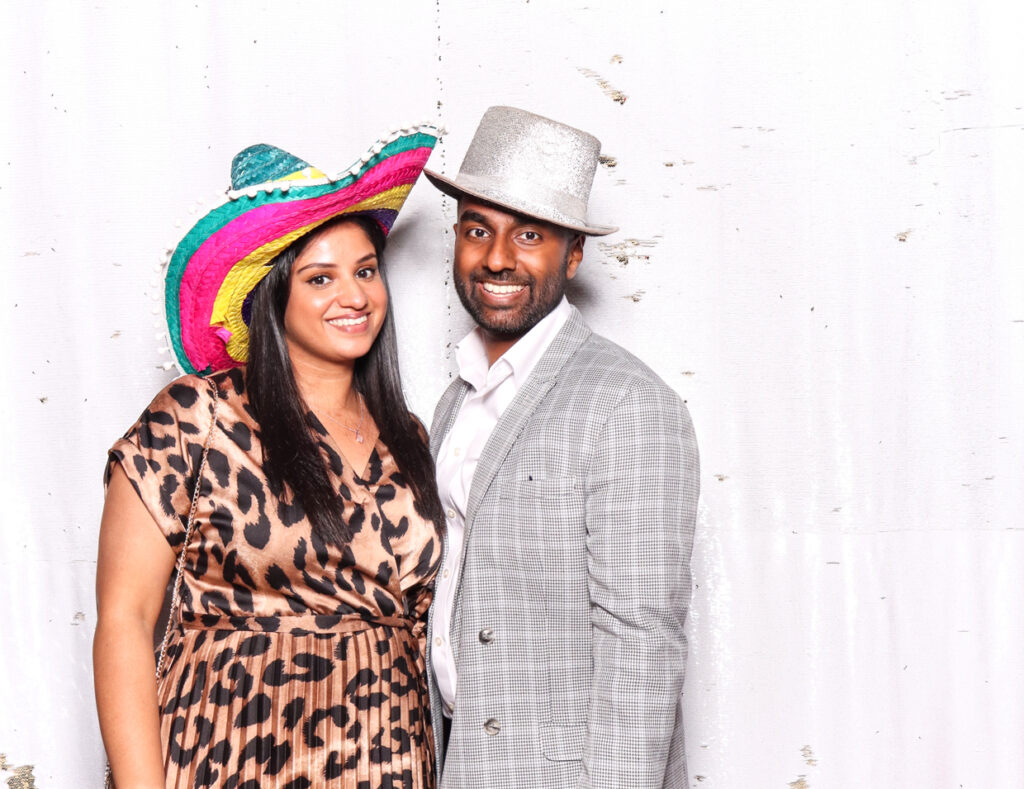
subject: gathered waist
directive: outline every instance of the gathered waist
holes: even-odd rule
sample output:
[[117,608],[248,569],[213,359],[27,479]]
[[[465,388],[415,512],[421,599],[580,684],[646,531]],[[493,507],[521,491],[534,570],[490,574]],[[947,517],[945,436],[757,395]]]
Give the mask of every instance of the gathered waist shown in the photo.
[[415,621],[404,617],[374,617],[368,618],[357,615],[320,615],[316,614],[269,616],[237,616],[206,614],[180,611],[182,627],[187,630],[240,631],[275,633],[297,636],[321,634],[343,634],[361,632],[377,627],[405,628],[412,631]]

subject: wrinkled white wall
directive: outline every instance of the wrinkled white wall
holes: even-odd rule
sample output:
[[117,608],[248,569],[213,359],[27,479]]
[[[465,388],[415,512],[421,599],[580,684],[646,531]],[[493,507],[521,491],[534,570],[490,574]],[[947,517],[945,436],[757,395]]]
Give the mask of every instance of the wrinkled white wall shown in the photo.
[[[704,472],[686,708],[692,785],[718,789],[1015,788],[1024,785],[1024,600],[1019,583],[1024,571],[1024,295],[1020,214],[1024,199],[1024,97],[1020,3],[889,0],[799,2],[500,1],[231,3],[21,1],[0,7],[2,57],[0,337],[0,497],[0,782],[49,788],[96,785],[103,763],[90,686],[93,582],[104,451],[172,375],[158,368],[154,263],[195,218],[189,207],[225,188],[230,156],[253,141],[273,142],[327,169],[342,170],[380,133],[414,118],[440,121],[451,130],[431,165],[453,173],[485,106],[508,102],[584,127],[601,137],[609,160],[597,177],[591,217],[623,228],[616,236],[591,240],[574,297],[594,326],[647,360],[688,400],[700,436]],[[406,379],[412,404],[425,419],[452,372],[449,348],[468,326],[449,284],[452,208],[425,181],[415,189],[390,247]]]

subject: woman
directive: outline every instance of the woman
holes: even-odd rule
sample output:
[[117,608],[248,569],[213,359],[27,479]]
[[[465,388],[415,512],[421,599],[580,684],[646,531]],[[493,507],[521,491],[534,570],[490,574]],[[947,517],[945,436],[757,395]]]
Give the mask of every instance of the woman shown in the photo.
[[[382,254],[385,236],[435,142],[436,132],[425,128],[404,131],[377,145],[352,170],[332,179],[275,147],[253,146],[234,159],[229,199],[197,223],[174,251],[167,272],[168,320],[173,348],[187,374],[161,392],[127,435],[111,448],[97,570],[98,621],[94,646],[95,681],[100,722],[114,780],[120,787],[432,787],[433,757],[422,646],[432,578],[439,564],[442,517],[423,431],[404,403]],[[153,631],[177,556],[181,556],[180,594],[154,680]]]

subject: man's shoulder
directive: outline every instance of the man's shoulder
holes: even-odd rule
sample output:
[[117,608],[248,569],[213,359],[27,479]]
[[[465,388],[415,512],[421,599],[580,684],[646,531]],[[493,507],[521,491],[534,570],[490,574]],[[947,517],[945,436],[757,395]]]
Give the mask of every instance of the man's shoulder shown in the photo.
[[638,357],[613,341],[596,333],[591,333],[563,369],[561,377],[565,380],[592,386],[613,387],[623,391],[636,389],[653,391],[676,398],[677,394],[663,379]]

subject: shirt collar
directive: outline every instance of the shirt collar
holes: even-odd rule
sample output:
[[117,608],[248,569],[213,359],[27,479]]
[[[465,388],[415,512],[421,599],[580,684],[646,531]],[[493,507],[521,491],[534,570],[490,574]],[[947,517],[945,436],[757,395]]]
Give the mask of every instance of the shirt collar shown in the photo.
[[559,304],[504,353],[494,364],[489,366],[481,331],[477,327],[456,345],[456,359],[460,376],[478,391],[486,387],[493,387],[509,376],[513,376],[516,389],[523,384],[570,316],[573,309],[564,295]]

